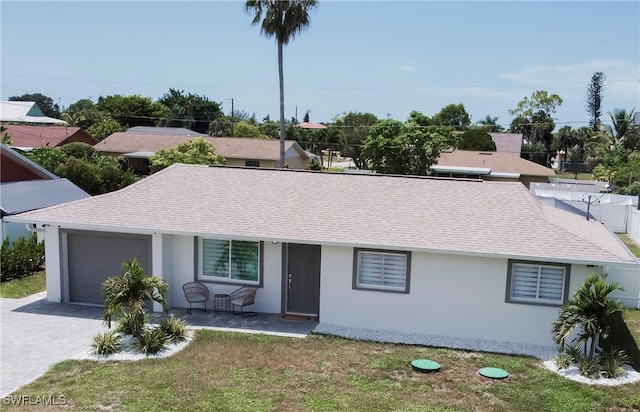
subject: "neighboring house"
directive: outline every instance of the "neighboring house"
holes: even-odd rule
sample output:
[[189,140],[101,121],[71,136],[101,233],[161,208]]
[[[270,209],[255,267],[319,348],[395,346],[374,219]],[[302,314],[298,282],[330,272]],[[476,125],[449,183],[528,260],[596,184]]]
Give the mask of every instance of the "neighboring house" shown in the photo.
[[55,205],[88,197],[88,194],[66,179],[61,179],[7,146],[0,144],[0,212],[2,219],[1,240],[8,236],[11,240],[15,240],[20,236],[29,236],[30,232],[25,224],[6,222],[4,218],[12,215]]
[[153,134],[174,135],[200,136],[205,137],[209,135],[199,133],[192,130],[186,128],[172,127],[163,127],[141,126],[135,126],[127,129],[125,133],[149,133]]
[[68,143],[79,142],[95,145],[99,140],[95,138],[85,130],[77,127],[54,125],[47,126],[37,125],[29,125],[5,124],[6,132],[10,137],[12,147],[27,151],[34,148],[46,146],[51,147],[57,147],[62,146]]
[[431,167],[438,177],[447,177],[476,178],[485,180],[518,181],[529,187],[531,182],[547,182],[556,176],[552,169],[507,153],[497,152],[485,152],[453,150],[441,153],[436,164]]
[[0,101],[0,123],[38,124],[59,124],[66,125],[67,123],[63,120],[47,117],[38,106],[36,102],[20,101]]
[[323,124],[319,123],[303,122],[302,122],[295,125],[297,127],[305,129],[318,130],[322,130],[327,128],[328,127]]
[[[126,132],[115,132],[94,146],[97,150],[110,155],[122,156],[129,159],[130,164],[137,173],[148,174],[149,168],[149,158],[158,150],[171,148],[192,140],[195,136],[183,134],[142,133]],[[216,152],[226,158],[226,165],[257,167],[278,167],[280,151],[279,140],[264,139],[201,136],[214,145]],[[305,169],[314,155],[305,151],[296,141],[286,140],[285,145],[285,161],[292,169]]]
[[227,293],[245,284],[259,287],[254,310],[259,312],[305,314],[319,317],[319,327],[426,335],[468,342],[501,342],[500,350],[524,353],[526,347],[552,346],[551,328],[560,308],[588,275],[619,267],[630,270],[622,280],[628,296],[638,299],[640,263],[606,226],[540,203],[521,183],[460,180],[404,176],[368,175],[175,164],[124,189],[72,203],[11,217],[12,221],[44,226],[46,236],[47,300],[102,305],[100,286],[107,276],[119,274],[122,261],[137,258],[148,273],[164,277],[169,284],[169,304],[173,307],[188,307],[181,286],[193,279],[205,283],[213,294]]

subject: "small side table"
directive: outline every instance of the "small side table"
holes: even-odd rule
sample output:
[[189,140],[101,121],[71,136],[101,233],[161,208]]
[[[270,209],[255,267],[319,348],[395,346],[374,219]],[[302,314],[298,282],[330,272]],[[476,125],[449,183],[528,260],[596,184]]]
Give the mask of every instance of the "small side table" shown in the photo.
[[230,311],[230,307],[229,296],[228,294],[215,294],[214,297],[214,311],[219,312],[228,312]]

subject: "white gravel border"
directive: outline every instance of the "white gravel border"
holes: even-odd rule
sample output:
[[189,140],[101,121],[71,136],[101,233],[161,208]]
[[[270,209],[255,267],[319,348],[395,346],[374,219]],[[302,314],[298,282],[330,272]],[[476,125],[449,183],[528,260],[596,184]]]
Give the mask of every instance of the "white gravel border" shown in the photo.
[[121,350],[117,353],[106,355],[97,355],[93,353],[91,348],[73,358],[80,360],[85,359],[103,362],[110,361],[134,361],[144,359],[154,359],[168,357],[178,352],[186,347],[190,343],[193,338],[193,330],[188,330],[185,340],[175,343],[168,344],[163,350],[155,354],[146,355],[140,352],[132,346],[134,339],[131,335],[123,335],[121,343]]
[[635,371],[634,369],[627,365],[625,365],[626,372],[619,377],[614,379],[612,378],[590,379],[579,374],[577,367],[573,366],[569,368],[558,370],[556,363],[552,360],[543,362],[543,366],[547,369],[560,375],[566,378],[574,381],[591,385],[615,386],[638,382],[640,381],[640,372]]

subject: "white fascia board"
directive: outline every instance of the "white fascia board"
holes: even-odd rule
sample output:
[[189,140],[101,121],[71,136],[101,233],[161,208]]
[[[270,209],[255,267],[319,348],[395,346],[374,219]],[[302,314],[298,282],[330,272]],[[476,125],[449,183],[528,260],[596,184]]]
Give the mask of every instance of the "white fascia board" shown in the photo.
[[506,178],[519,179],[521,174],[519,173],[499,172],[491,172],[488,176],[499,178]]
[[491,173],[491,169],[489,168],[466,167],[460,166],[444,166],[434,165],[430,168],[438,172],[460,173],[475,174],[486,175]]

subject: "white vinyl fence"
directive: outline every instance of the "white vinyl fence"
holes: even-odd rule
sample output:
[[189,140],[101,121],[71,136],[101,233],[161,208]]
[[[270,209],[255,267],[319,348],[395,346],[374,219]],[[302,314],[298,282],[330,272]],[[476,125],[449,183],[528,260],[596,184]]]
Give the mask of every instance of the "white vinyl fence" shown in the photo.
[[633,206],[627,206],[627,222],[626,233],[638,244],[640,244],[640,210]]

